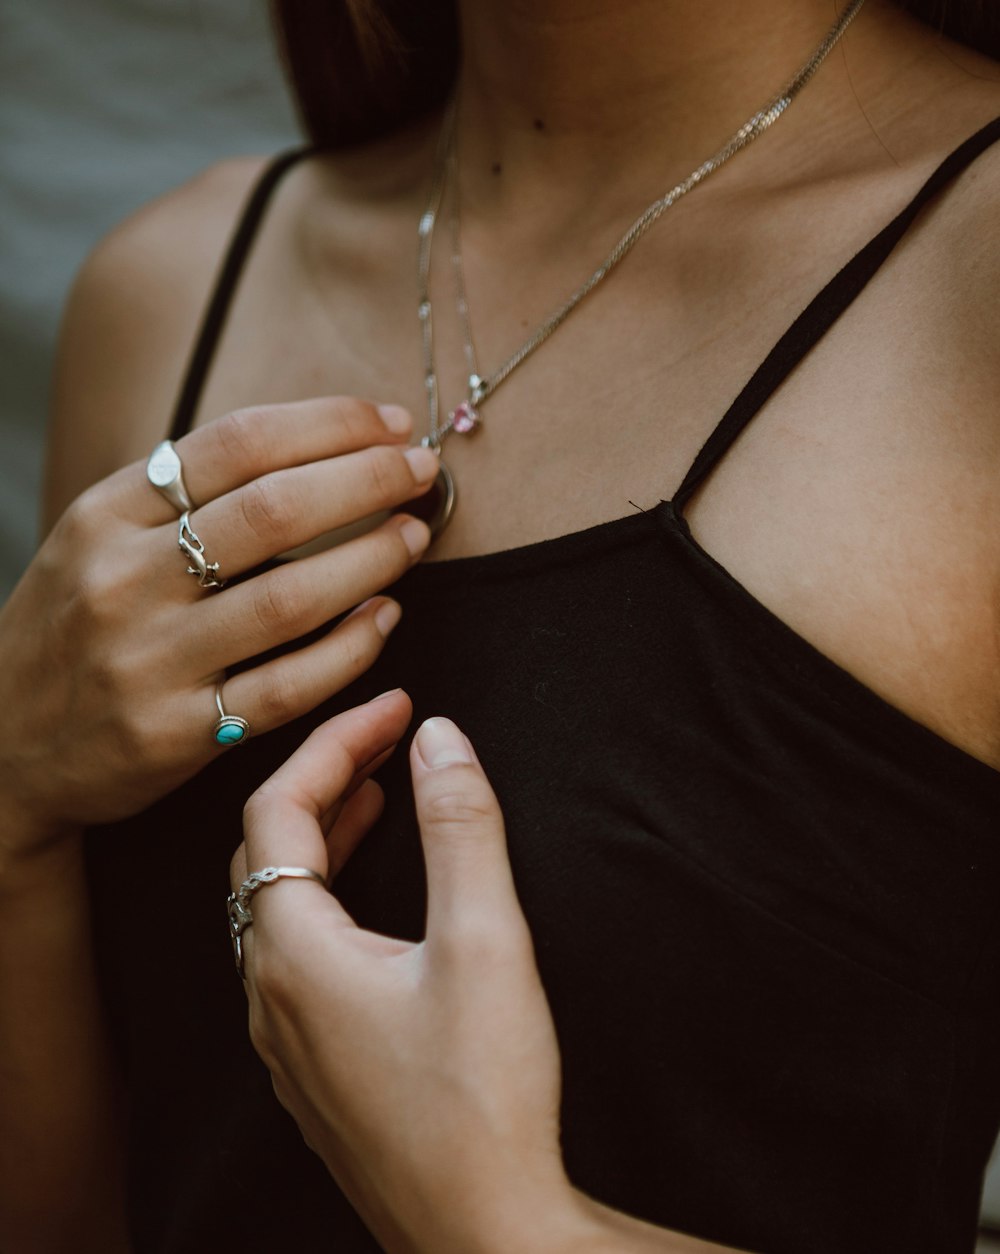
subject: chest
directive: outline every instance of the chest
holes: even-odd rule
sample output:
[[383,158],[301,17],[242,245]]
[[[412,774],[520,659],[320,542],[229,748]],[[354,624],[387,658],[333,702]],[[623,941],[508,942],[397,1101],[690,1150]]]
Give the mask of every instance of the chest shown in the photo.
[[[969,560],[969,541],[997,508],[974,441],[963,443],[963,415],[988,403],[963,376],[961,346],[942,338],[940,308],[926,298],[935,281],[933,224],[913,234],[821,341],[771,395],[688,509],[690,524],[703,545],[760,600],[816,646],[904,711],[980,756],[995,757],[1000,705],[994,628],[980,562]],[[783,331],[890,210],[880,203],[822,236],[799,227],[780,250],[772,229],[750,227],[733,248],[716,246],[721,234],[690,216],[670,233],[651,237],[483,405],[483,425],[469,436],[451,436],[444,454],[458,485],[458,509],[429,560],[502,550],[565,534],[651,508],[673,494],[702,443]],[[343,392],[407,404],[419,434],[428,428],[409,220],[374,250],[380,260],[338,276],[315,269],[287,281],[288,257],[267,236],[239,294],[200,409],[202,420],[240,405]],[[524,342],[551,307],[554,277],[520,270],[481,293],[476,345],[485,370],[493,371]],[[463,398],[468,363],[446,271],[435,288],[435,366],[445,412]]]
[[[652,505],[673,493],[694,455],[779,336],[861,243],[892,214],[893,188],[850,217],[806,204],[783,216],[769,202],[741,211],[746,219],[734,233],[735,208],[723,199],[704,208],[687,201],[661,221],[544,343],[522,361],[482,406],[483,425],[471,436],[450,438],[446,456],[460,486],[456,514],[431,555],[440,559],[507,548],[579,529]],[[344,248],[351,259],[295,256],[278,220],[265,229],[242,281],[199,408],[199,422],[238,406],[340,392],[402,403],[413,411],[417,436],[429,429],[424,374],[432,364],[444,415],[465,397],[471,352],[479,372],[488,378],[531,343],[537,327],[588,273],[595,257],[575,246],[540,265],[522,244],[488,238],[465,260],[468,324],[459,316],[447,238],[439,239],[431,261],[434,350],[428,360],[417,315],[415,234],[409,214],[400,214]],[[928,359],[929,344],[946,357],[935,319],[926,315],[929,277],[918,247],[913,258],[894,259],[821,344],[799,364],[791,381],[768,396],[746,437],[726,460],[735,493],[756,485],[797,528],[796,484],[803,486],[813,514],[838,506],[862,510],[871,496],[868,470],[895,463],[885,488],[901,500],[938,459],[946,415],[927,384],[936,371],[952,383],[961,363]]]
[[[593,1194],[667,1225],[730,1216],[732,1240],[761,1248],[797,1250],[784,1207],[759,1208],[759,1194],[786,1187],[823,1218],[824,1251],[882,1246],[887,1193],[905,1215],[934,1167],[951,1072],[948,1005],[992,916],[997,860],[989,858],[994,781],[869,698],[740,596],[662,511],[520,554],[414,570],[395,589],[405,618],[372,671],[314,715],[229,754],[149,813],[102,833],[94,845],[98,927],[111,999],[129,1050],[136,1176],[147,1181],[165,1159],[164,1181],[145,1188],[184,1197],[178,1224],[200,1232],[230,1187],[244,1190],[248,1162],[299,1179],[304,1148],[288,1122],[269,1127],[266,1078],[246,1060],[245,1005],[219,925],[219,881],[238,835],[239,803],[320,719],[399,681],[413,694],[416,720],[444,709],[469,731],[503,803],[514,873],[558,1029],[564,1069],[563,1134],[573,1178]],[[420,937],[426,905],[420,849],[402,746],[380,773],[387,809],[336,881],[338,897],[361,923],[392,935]],[[143,898],[123,886],[148,881],[157,854],[149,830],[183,831],[208,870],[193,877],[180,857],[159,873],[185,921],[167,977],[153,986],[129,937],[140,927]],[[358,1252],[320,1180],[291,1211]],[[878,1209],[859,1215],[827,1181],[854,1177],[878,1185]],[[242,1170],[219,1181],[219,1166],[239,1153]],[[175,1065],[206,1039],[198,1069]],[[995,1112],[980,1101],[976,1121],[994,1131]],[[191,1140],[203,1136],[214,1152],[191,1153]],[[205,799],[226,798],[225,819]],[[732,1170],[735,1152],[755,1167]]]

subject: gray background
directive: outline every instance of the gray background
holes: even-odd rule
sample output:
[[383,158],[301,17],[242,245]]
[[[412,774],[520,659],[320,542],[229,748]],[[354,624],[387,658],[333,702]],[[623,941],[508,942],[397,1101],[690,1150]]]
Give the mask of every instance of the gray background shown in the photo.
[[0,602],[5,599],[35,545],[38,486],[51,366],[60,308],[74,273],[95,241],[134,209],[223,156],[274,151],[297,140],[297,132],[269,36],[265,0],[0,0],[0,460]]
[[[298,135],[270,41],[265,0],[0,0],[0,604],[5,599],[33,550],[50,371],[60,309],[72,276],[97,238],[140,205],[223,156],[274,151],[295,141]],[[996,1162],[988,1191],[987,1213],[1000,1228],[1000,1166]]]

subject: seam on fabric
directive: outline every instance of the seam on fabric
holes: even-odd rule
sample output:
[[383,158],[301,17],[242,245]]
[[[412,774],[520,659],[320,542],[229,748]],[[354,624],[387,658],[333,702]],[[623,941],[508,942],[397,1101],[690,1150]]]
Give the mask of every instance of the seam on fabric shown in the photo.
[[829,941],[810,932],[779,914],[773,909],[734,884],[725,876],[660,833],[644,828],[645,834],[659,845],[668,849],[678,858],[698,871],[752,909],[817,948],[838,959],[943,1013],[953,1022],[956,1012],[955,1007],[839,949]]

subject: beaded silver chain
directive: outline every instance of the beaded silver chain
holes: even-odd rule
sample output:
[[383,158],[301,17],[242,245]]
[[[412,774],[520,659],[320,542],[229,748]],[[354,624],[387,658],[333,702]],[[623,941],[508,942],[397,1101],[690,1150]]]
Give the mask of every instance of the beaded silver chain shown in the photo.
[[[801,92],[844,35],[864,4],[864,0],[852,0],[811,56],[775,97],[745,122],[721,148],[665,194],[650,204],[631,224],[598,267],[534,331],[494,372],[484,377],[478,370],[461,255],[458,203],[458,169],[455,139],[456,101],[448,106],[439,136],[429,199],[418,224],[418,316],[421,324],[424,372],[429,416],[429,433],[421,442],[440,454],[442,441],[453,432],[467,434],[480,424],[479,408],[513,372],[553,334],[585,298],[596,289],[625,258],[641,238],[666,211],[771,127]],[[454,208],[451,220],[452,258],[457,308],[463,332],[463,345],[469,372],[466,397],[441,423],[439,386],[434,355],[433,312],[429,289],[430,262],[434,230],[449,175],[454,185]],[[438,489],[445,497],[444,516],[435,520],[438,528],[444,525],[454,503],[454,482],[442,461]]]

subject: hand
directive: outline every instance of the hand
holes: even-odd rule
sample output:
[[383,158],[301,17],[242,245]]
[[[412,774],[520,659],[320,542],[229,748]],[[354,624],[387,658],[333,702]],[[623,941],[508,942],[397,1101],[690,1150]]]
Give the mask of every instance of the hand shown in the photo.
[[[652,1225],[603,1206],[572,1188],[564,1172],[559,1142],[560,1062],[554,1027],[536,967],[530,934],[516,898],[499,807],[467,738],[445,718],[423,724],[411,749],[411,768],[429,882],[426,940],[415,945],[359,929],[330,894],[309,880],[278,880],[252,897],[253,925],[243,933],[252,1040],[272,1073],[276,1094],[389,1254],[626,1254],[737,1254],[736,1250]],[[234,891],[250,871],[273,865],[309,867],[331,880],[382,811],[382,792],[370,776],[392,752],[407,725],[411,706],[399,690],[325,723],[251,799],[245,811],[245,841],[232,861]]]
[[[560,1065],[554,1028],[535,964],[531,938],[515,894],[499,807],[468,740],[446,719],[424,723],[411,749],[411,765],[427,868],[429,903],[426,940],[416,945],[360,930],[321,884],[284,879],[259,890],[252,899],[253,924],[244,934],[252,1038],[272,1074],[276,1092],[382,1245],[389,1251],[572,1250],[584,1222],[562,1167],[559,1139]],[[398,691],[329,721],[250,799],[245,812],[245,840],[232,863],[234,889],[250,871],[269,865],[298,865],[333,876],[381,812],[382,790],[367,776],[386,758],[406,729],[411,707]]]
[[[321,640],[235,676],[225,684],[225,709],[247,719],[255,735],[293,719],[339,690],[372,665],[400,612],[394,602],[371,596],[398,578],[422,553],[430,538],[426,524],[402,514],[339,546],[209,593],[197,586],[178,547],[177,513],[146,481],[144,464],[136,462],[84,493],[60,519],[0,615],[0,799],[6,821],[0,840],[0,857],[23,855],[66,827],[118,819],[138,811],[198,771],[220,751],[210,734],[216,720],[214,685],[233,664],[297,638],[366,601]],[[189,490],[197,505],[190,522],[227,580],[335,528],[412,499],[425,491],[437,469],[433,453],[405,447],[411,421],[403,411],[338,397],[229,414],[177,442]]]

